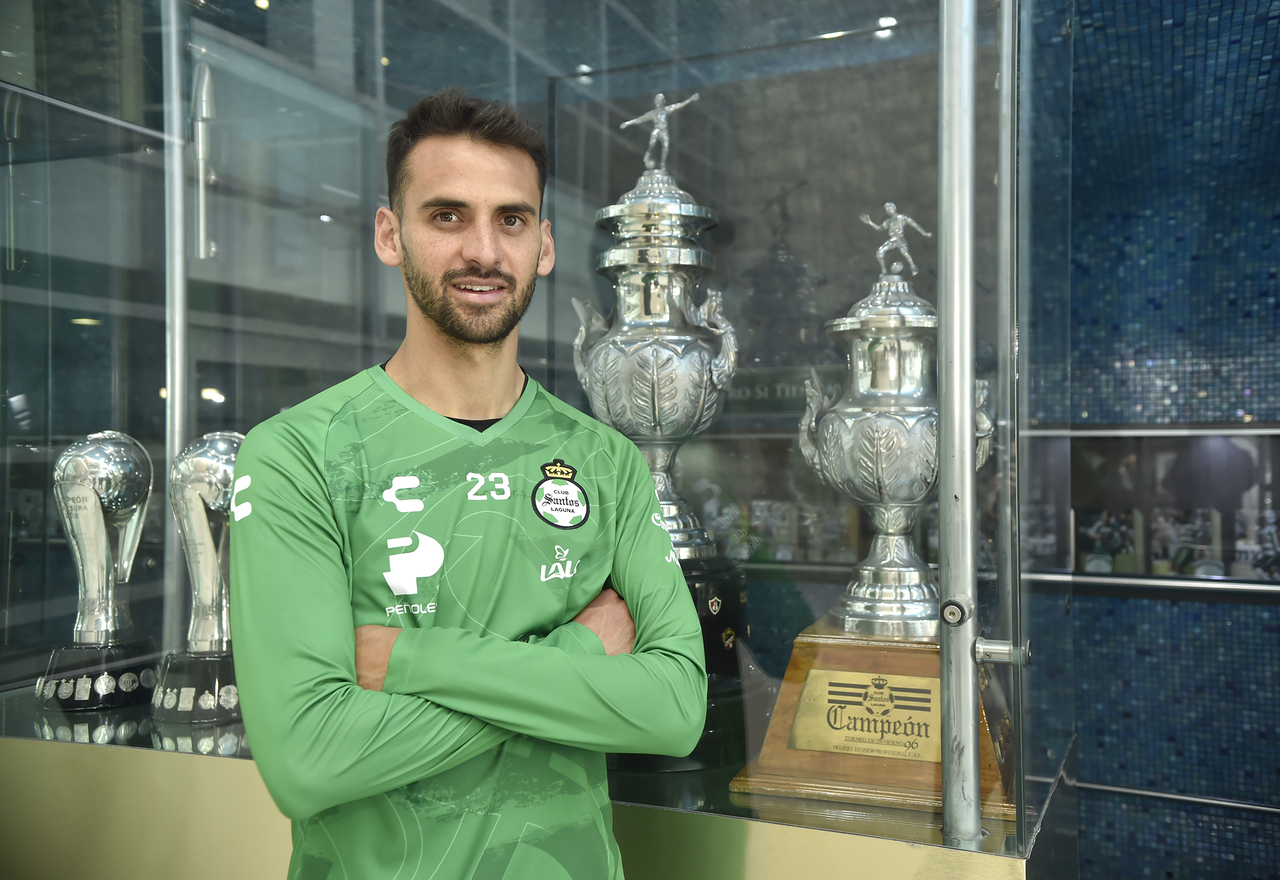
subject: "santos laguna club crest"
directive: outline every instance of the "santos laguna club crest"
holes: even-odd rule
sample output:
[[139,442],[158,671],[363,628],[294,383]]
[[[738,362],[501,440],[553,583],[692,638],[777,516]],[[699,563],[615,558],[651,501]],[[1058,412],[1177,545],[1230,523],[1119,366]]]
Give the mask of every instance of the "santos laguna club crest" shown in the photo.
[[589,516],[590,506],[586,491],[574,480],[577,470],[558,458],[540,467],[545,478],[535,485],[531,498],[534,509],[538,516],[550,525],[563,529],[575,529],[584,524]]

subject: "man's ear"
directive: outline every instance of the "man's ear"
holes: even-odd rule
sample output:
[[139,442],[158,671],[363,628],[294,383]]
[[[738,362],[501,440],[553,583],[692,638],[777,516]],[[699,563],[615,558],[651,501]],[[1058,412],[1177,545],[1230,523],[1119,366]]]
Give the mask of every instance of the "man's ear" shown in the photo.
[[403,261],[398,216],[389,208],[381,205],[377,212],[375,220],[375,250],[379,258],[384,264],[394,267],[400,266]]
[[540,224],[541,241],[539,258],[537,268],[537,275],[544,276],[549,274],[555,264],[555,246],[551,231],[551,225],[549,220],[543,219]]

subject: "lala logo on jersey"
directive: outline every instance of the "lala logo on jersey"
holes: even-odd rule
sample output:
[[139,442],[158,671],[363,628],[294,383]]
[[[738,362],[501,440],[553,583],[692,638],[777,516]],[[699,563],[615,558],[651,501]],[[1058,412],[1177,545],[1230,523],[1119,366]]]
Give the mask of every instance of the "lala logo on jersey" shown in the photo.
[[433,538],[414,530],[413,537],[393,538],[387,540],[388,549],[411,546],[417,538],[417,546],[409,552],[391,555],[389,561],[389,571],[383,573],[384,578],[395,595],[410,595],[417,594],[417,579],[421,577],[429,577],[439,571],[443,563],[444,553],[442,545]]
[[577,471],[562,460],[556,459],[540,467],[544,478],[534,486],[531,496],[533,508],[541,519],[554,527],[567,530],[579,528],[589,519],[590,505],[585,489],[574,481]]
[[569,579],[576,573],[579,563],[568,559],[569,550],[556,544],[555,551],[556,561],[549,568],[544,563],[541,567],[541,582],[546,582],[553,579]]

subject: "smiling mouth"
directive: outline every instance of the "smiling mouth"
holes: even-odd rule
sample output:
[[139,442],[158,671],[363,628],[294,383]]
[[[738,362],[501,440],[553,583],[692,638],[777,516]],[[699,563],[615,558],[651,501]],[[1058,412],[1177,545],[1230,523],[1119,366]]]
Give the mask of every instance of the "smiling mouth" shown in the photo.
[[505,284],[466,282],[455,281],[451,285],[455,296],[460,302],[470,306],[483,308],[496,305],[504,300],[508,289]]
[[486,307],[501,302],[511,290],[515,290],[515,279],[495,270],[462,270],[447,271],[442,279],[447,288],[451,289],[455,298],[463,303],[473,306]]

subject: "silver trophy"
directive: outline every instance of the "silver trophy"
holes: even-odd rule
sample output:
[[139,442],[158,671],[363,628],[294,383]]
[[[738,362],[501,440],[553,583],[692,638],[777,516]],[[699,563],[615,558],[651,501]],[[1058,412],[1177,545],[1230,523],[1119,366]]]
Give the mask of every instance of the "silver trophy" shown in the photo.
[[244,435],[232,432],[215,432],[204,435],[184,448],[170,467],[168,494],[187,560],[192,592],[192,606],[186,650],[167,656],[152,701],[152,713],[157,722],[187,722],[195,724],[226,723],[240,718],[239,703],[232,659],[228,612],[228,524],[234,478],[234,461]]
[[[661,94],[655,98],[655,109],[622,126],[652,120],[655,127],[645,159],[647,168],[634,189],[597,213],[597,225],[611,231],[616,243],[598,258],[597,271],[613,280],[618,304],[612,326],[589,305],[573,299],[582,324],[574,343],[574,366],[596,417],[632,439],[646,456],[656,488],[666,526],[681,560],[715,556],[715,545],[674,486],[670,469],[679,446],[689,438],[706,430],[721,410],[736,363],[737,339],[723,314],[721,293],[708,289],[703,305],[694,305],[694,296],[703,276],[714,267],[714,255],[702,248],[694,237],[716,224],[716,215],[678,187],[664,166],[669,146],[667,116],[697,98],[697,94],[678,104],[666,105]],[[656,168],[651,153],[658,140],[662,145],[661,162]]]
[[127,600],[121,585],[128,581],[140,539],[152,483],[152,464],[146,449],[135,439],[117,431],[104,431],[72,444],[55,462],[52,490],[78,574],[79,596],[73,645],[54,650],[45,676],[37,683],[37,696],[43,708],[66,711],[108,709],[148,700],[155,684],[154,643],[150,638],[135,638]]
[[[871,512],[874,536],[867,556],[855,566],[855,576],[829,614],[831,624],[845,632],[872,637],[935,641],[938,635],[938,591],[934,573],[916,552],[910,535],[919,513],[936,494],[939,463],[937,436],[937,316],[934,307],[915,295],[911,283],[902,277],[903,263],[895,261],[873,286],[870,295],[855,304],[846,316],[829,321],[825,326],[848,353],[849,382],[842,396],[838,387],[828,394],[815,372],[806,383],[807,406],[800,425],[799,445],[807,463],[828,483]],[[981,467],[990,453],[994,426],[983,409],[987,395],[984,380],[977,387],[977,467]],[[888,204],[889,219],[881,226],[863,215],[864,222],[890,232],[890,239],[876,254],[881,263],[888,249],[904,250],[903,225],[919,226]]]
[[[573,300],[582,323],[574,345],[574,366],[596,418],[623,433],[639,447],[651,471],[663,518],[700,619],[708,677],[707,717],[703,735],[691,754],[681,759],[646,755],[611,755],[608,762],[613,769],[646,772],[703,769],[745,763],[742,685],[735,644],[745,629],[745,573],[717,551],[717,546],[675,488],[670,468],[681,443],[707,429],[721,411],[736,364],[736,334],[723,315],[721,293],[709,289],[701,306],[694,299],[704,275],[714,267],[714,255],[697,244],[696,235],[716,225],[716,214],[680,188],[665,168],[669,145],[668,115],[698,99],[697,95],[670,106],[659,93],[653,109],[621,127],[649,121],[654,124],[645,158],[646,169],[632,190],[596,214],[597,225],[611,231],[616,243],[598,257],[597,270],[612,281],[618,299],[612,326],[589,305]],[[660,143],[660,161],[652,156]]]

